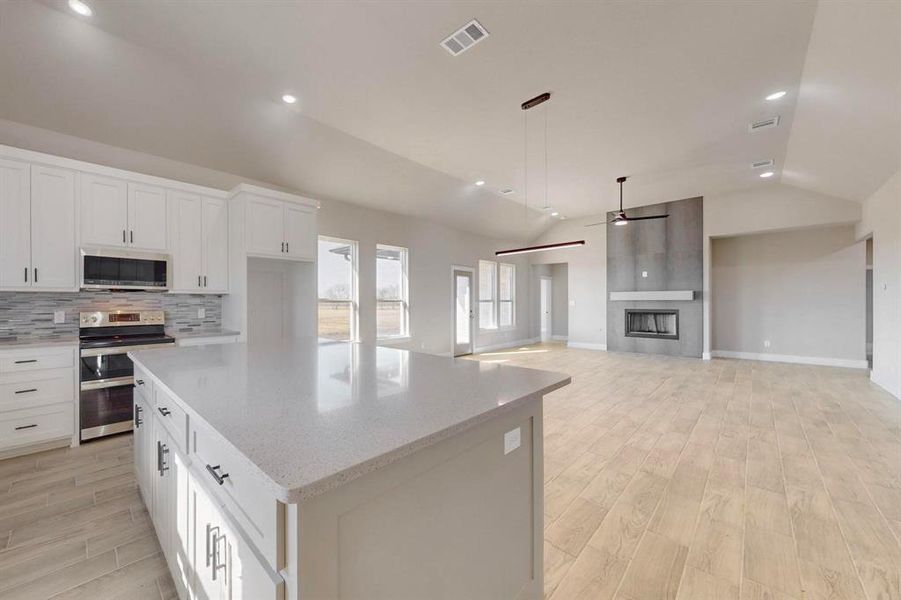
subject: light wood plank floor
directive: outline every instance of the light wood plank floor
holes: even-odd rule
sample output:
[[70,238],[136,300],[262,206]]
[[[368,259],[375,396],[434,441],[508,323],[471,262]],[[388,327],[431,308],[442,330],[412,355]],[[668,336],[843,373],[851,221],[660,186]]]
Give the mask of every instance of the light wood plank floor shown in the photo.
[[[616,598],[622,600],[728,600],[901,599],[901,404],[868,382],[865,372],[817,367],[717,360],[711,362],[566,349],[558,345],[535,345],[524,349],[486,353],[473,359],[561,371],[573,375],[573,384],[547,397],[545,407],[545,567],[547,596],[553,600]],[[169,599],[175,596],[132,473],[130,435],[0,462],[0,598]]]
[[581,599],[658,600],[728,600],[901,599],[901,403],[869,382],[866,371],[743,361],[705,361],[565,349],[558,344],[482,354],[475,359],[566,372],[573,376],[573,384],[548,396],[545,405],[545,557],[546,595],[554,600]]

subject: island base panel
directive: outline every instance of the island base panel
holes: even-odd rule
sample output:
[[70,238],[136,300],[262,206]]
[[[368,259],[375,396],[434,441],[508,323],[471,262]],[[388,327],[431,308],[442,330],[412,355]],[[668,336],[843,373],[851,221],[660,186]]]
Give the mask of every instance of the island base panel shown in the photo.
[[[542,397],[536,395],[511,410],[341,486],[298,505],[288,505],[288,564],[300,566],[288,575],[288,598],[395,600],[402,598],[458,599],[541,598],[543,586],[543,496]],[[504,434],[520,428],[520,447],[505,454]]]

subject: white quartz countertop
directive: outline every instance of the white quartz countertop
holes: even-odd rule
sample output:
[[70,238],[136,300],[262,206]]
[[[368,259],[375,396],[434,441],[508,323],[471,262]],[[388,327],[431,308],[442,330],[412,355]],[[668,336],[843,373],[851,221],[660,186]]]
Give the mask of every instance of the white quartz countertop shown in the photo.
[[240,332],[235,330],[221,329],[214,329],[212,330],[201,330],[187,331],[167,330],[166,333],[178,339],[201,338],[224,337],[230,337],[239,336]]
[[314,338],[302,338],[279,345],[237,344],[158,349],[133,352],[128,354],[203,421],[218,432],[260,472],[281,502],[296,503],[338,486],[486,420],[536,394],[545,394],[570,383],[568,375],[485,362],[447,358],[366,344],[346,343]]

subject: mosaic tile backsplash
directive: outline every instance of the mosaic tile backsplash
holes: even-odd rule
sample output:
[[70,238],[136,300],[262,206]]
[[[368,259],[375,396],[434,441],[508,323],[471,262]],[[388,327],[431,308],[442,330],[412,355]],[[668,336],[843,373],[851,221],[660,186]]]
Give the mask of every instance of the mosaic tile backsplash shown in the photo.
[[[101,310],[164,310],[167,328],[175,332],[210,331],[221,328],[222,310],[222,297],[213,295],[180,295],[162,293],[144,292],[81,291],[77,293],[5,292],[0,293],[0,341],[41,341],[75,337],[78,332],[78,313]],[[65,324],[53,324],[53,312],[65,310]],[[200,308],[205,308],[205,318],[199,319],[197,315]]]

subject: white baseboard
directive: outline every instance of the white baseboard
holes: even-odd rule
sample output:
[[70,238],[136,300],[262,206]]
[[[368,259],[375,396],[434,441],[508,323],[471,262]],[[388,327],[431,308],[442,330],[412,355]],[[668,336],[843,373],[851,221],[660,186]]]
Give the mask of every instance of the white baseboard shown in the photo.
[[886,381],[881,377],[877,373],[875,370],[870,370],[870,379],[873,383],[881,388],[896,398],[901,400],[901,389],[893,390],[890,382]]
[[703,352],[702,355],[702,360],[711,360],[712,357],[711,352]]
[[567,347],[571,348],[604,351],[608,350],[606,344],[581,342],[568,341],[567,343]]
[[827,366],[848,368],[865,369],[869,368],[866,360],[844,359],[825,357],[816,357],[744,352],[717,350],[713,350],[710,355],[716,358],[726,358],[761,361]]
[[568,337],[569,336],[563,335],[552,335],[552,340],[557,341],[567,341]]
[[526,339],[509,341],[485,346],[475,347],[473,351],[474,354],[512,348],[520,346],[524,346],[540,342],[540,337]]

